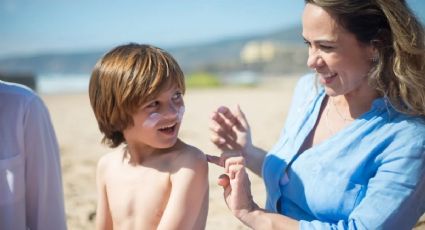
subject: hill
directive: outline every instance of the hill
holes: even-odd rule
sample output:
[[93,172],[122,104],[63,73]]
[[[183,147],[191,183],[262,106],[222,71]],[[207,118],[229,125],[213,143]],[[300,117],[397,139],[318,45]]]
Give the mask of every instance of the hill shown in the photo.
[[[163,47],[171,53],[178,61],[186,73],[197,71],[223,72],[234,71],[251,70],[257,72],[266,72],[293,71],[294,67],[293,60],[289,59],[293,53],[306,53],[300,36],[301,32],[301,27],[297,26],[289,29],[283,29],[260,35],[231,38],[203,44],[198,44],[174,47]],[[111,47],[101,50],[97,50],[84,52],[68,53],[49,53],[31,56],[23,57],[6,58],[0,59],[0,72],[26,72],[33,73],[37,75],[56,74],[86,74],[90,73],[97,60]],[[248,63],[242,60],[241,54],[248,44],[253,44],[257,43],[261,45],[264,41],[273,46],[274,52],[273,58],[269,60],[258,59]],[[258,52],[261,52],[261,48],[259,48]],[[286,65],[289,69],[285,70]]]

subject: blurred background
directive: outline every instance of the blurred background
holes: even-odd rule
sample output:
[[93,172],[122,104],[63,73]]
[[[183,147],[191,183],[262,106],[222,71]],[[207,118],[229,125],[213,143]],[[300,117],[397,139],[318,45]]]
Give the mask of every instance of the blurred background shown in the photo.
[[[165,1],[127,0],[123,1],[77,0],[72,1],[58,0],[0,0],[0,78],[10,77],[14,80],[25,77],[34,78],[33,87],[43,93],[86,90],[91,70],[95,63],[105,52],[118,45],[131,42],[148,43],[168,50],[179,62],[187,77],[189,86],[194,85],[246,84],[254,85],[265,76],[285,76],[289,74],[296,74],[307,71],[305,65],[307,53],[301,35],[301,17],[304,1],[292,1],[272,0],[264,2],[252,0],[176,1]],[[421,19],[425,21],[425,0],[407,0],[411,7]]]

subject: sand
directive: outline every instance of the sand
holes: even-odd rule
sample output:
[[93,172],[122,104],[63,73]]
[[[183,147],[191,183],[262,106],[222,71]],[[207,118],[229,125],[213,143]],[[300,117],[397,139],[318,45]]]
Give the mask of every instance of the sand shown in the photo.
[[[70,94],[57,94],[41,95],[49,110],[60,146],[67,221],[69,230],[94,229],[94,222],[96,203],[95,172],[98,159],[104,154],[112,150],[100,143],[101,137],[90,106],[87,93],[74,93]],[[238,103],[246,115],[251,125],[253,141],[261,148],[270,149],[277,139],[282,128],[297,77],[265,78],[260,85],[252,88],[234,87],[215,89],[188,89],[185,97],[186,109],[180,134],[182,140],[199,148],[208,154],[218,154],[217,149],[210,143],[209,118],[212,111],[220,105],[228,105],[234,109]],[[216,184],[216,180],[223,170],[219,167],[210,165],[209,170],[210,185],[209,212],[206,229],[210,230],[221,229],[248,229],[235,219],[225,205],[222,194],[222,189]],[[254,198],[259,205],[263,206],[265,198],[265,191],[262,179],[251,173],[252,191]],[[425,229],[424,224],[416,230]]]

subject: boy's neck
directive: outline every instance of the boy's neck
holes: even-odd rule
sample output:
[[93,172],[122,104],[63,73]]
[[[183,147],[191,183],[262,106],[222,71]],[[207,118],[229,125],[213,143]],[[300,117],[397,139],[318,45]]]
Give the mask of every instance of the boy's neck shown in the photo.
[[176,142],[173,146],[172,146],[168,148],[154,148],[150,146],[146,146],[146,145],[142,147],[139,145],[127,144],[127,145],[124,150],[125,154],[123,158],[126,161],[131,164],[135,164],[136,165],[141,164],[147,160],[164,154],[169,153],[177,148],[181,143],[181,142],[178,138]]

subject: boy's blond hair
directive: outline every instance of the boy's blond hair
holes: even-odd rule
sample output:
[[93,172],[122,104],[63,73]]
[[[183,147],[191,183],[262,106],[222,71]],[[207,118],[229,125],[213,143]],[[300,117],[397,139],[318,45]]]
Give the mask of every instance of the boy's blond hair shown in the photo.
[[126,45],[119,46],[106,53],[96,64],[92,72],[89,87],[89,98],[100,130],[104,135],[102,142],[112,147],[116,147],[125,141],[122,131],[127,127],[133,124],[132,115],[140,106],[156,96],[162,90],[175,85],[185,93],[184,74],[175,59],[167,52],[159,48],[149,45],[131,43]]

